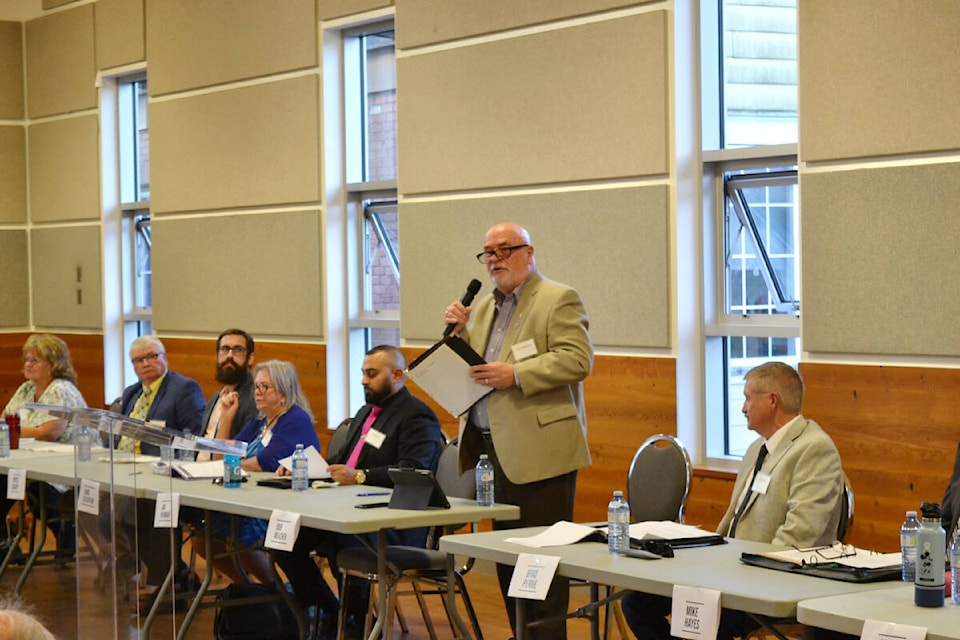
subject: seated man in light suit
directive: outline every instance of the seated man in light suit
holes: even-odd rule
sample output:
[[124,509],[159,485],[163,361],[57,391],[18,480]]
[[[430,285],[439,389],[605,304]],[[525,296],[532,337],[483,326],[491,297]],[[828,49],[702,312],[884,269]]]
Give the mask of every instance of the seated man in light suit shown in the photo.
[[[745,377],[743,413],[747,419],[747,427],[762,436],[750,445],[741,463],[730,504],[718,527],[718,533],[735,538],[802,548],[830,544],[836,540],[843,492],[843,475],[839,454],[830,437],[813,421],[802,416],[803,382],[798,372],[786,364],[771,361],[752,369]],[[624,616],[637,638],[644,640],[670,637],[670,626],[666,619],[672,606],[669,598],[641,593],[629,593],[622,601]],[[717,638],[728,639],[747,634],[760,626],[754,619],[742,612],[723,609]]]

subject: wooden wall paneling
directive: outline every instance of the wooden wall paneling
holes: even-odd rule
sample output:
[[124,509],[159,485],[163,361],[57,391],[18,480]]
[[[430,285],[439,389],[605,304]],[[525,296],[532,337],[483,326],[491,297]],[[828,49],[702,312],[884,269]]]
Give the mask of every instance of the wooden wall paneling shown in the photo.
[[[258,340],[256,334],[252,334],[255,341],[255,362],[263,362],[274,359],[292,362],[297,369],[300,382],[315,418],[315,428],[323,445],[330,439],[327,428],[326,350],[325,345],[302,343],[284,343]],[[207,399],[219,388],[214,378],[216,363],[216,339],[161,338],[167,351],[170,369],[195,380],[200,384]]]
[[898,530],[906,509],[916,509],[921,501],[940,501],[951,474],[960,431],[960,370],[910,367],[835,365],[805,363],[800,366],[807,390],[803,413],[818,422],[834,439],[853,487],[856,500],[855,523],[850,538],[854,544],[887,551],[899,549]]
[[737,471],[709,469],[711,468],[695,468],[686,507],[686,523],[702,527],[704,530],[715,531],[730,502]]

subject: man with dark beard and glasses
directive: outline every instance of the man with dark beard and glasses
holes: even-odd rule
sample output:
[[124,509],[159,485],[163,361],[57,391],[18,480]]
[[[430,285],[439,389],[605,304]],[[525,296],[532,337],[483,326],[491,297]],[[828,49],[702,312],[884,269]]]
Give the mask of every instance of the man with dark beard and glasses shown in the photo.
[[[441,447],[441,431],[437,416],[426,404],[411,395],[406,386],[406,361],[401,351],[394,346],[382,345],[369,349],[361,366],[366,403],[357,413],[350,424],[345,446],[328,460],[332,478],[342,485],[365,484],[391,488],[393,484],[386,470],[391,467],[410,467],[435,471]],[[299,602],[305,610],[317,605],[318,638],[333,637],[339,609],[338,600],[324,579],[317,564],[308,557],[314,549],[329,560],[335,575],[339,575],[336,566],[336,557],[339,550],[361,544],[359,538],[364,537],[369,545],[376,546],[376,534],[357,536],[301,528],[292,552],[276,552],[277,561],[287,576]],[[368,587],[361,583],[350,600],[358,609],[346,612],[346,637],[351,638],[362,625],[368,594]],[[387,531],[388,544],[402,544],[422,547],[426,544],[427,528]],[[290,473],[281,467],[280,473]]]
[[[226,439],[234,438],[248,421],[256,417],[257,413],[253,392],[253,377],[250,373],[254,363],[254,339],[242,329],[227,329],[218,337],[216,355],[217,353],[215,380],[223,385],[219,390],[210,397],[203,417],[204,437]],[[239,403],[237,412],[232,419],[225,421],[221,419],[223,401],[230,403],[235,400]],[[202,451],[197,457],[198,461],[210,460],[210,454]]]

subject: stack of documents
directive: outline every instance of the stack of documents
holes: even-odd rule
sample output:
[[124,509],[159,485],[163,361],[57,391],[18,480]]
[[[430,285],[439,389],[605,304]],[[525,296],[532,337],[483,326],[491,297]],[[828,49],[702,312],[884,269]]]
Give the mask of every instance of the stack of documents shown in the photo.
[[784,571],[849,582],[868,582],[901,579],[901,557],[899,553],[879,553],[840,543],[831,545],[802,549],[793,549],[756,553],[743,553],[740,560],[747,564]]
[[[699,528],[670,521],[648,521],[630,524],[630,536],[632,541],[649,540],[662,540],[670,543],[672,547],[678,548],[688,546],[703,546],[723,543],[722,536]],[[505,538],[505,541],[538,548],[567,545],[579,542],[597,534],[606,535],[606,526],[593,526],[563,521],[559,521],[540,534],[528,537]]]

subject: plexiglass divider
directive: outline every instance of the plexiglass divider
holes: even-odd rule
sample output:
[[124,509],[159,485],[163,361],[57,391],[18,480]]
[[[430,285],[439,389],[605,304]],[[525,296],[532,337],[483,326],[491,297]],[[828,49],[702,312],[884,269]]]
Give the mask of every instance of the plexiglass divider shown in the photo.
[[[33,442],[0,461],[0,472],[9,473],[17,468],[26,468],[26,482],[42,482],[56,486],[62,496],[57,505],[47,505],[40,499],[40,519],[63,536],[73,535],[74,554],[60,550],[53,555],[58,569],[75,572],[77,638],[101,638],[107,624],[106,615],[111,616],[115,637],[173,638],[210,637],[211,629],[193,628],[188,636],[183,622],[190,607],[198,571],[182,562],[192,556],[184,545],[184,518],[199,526],[202,515],[178,505],[180,475],[195,472],[199,482],[210,482],[212,468],[223,462],[193,463],[197,453],[244,456],[247,446],[246,442],[203,438],[100,409],[77,408],[31,403],[24,406],[68,421],[70,445]],[[134,452],[116,448],[123,437],[140,443]],[[63,598],[57,616],[69,616],[73,605]],[[28,562],[22,569],[24,579],[31,568]],[[149,587],[156,587],[156,596],[148,596]],[[60,522],[50,517],[60,511]],[[68,548],[61,542],[56,548]],[[29,593],[22,596],[29,603]]]

